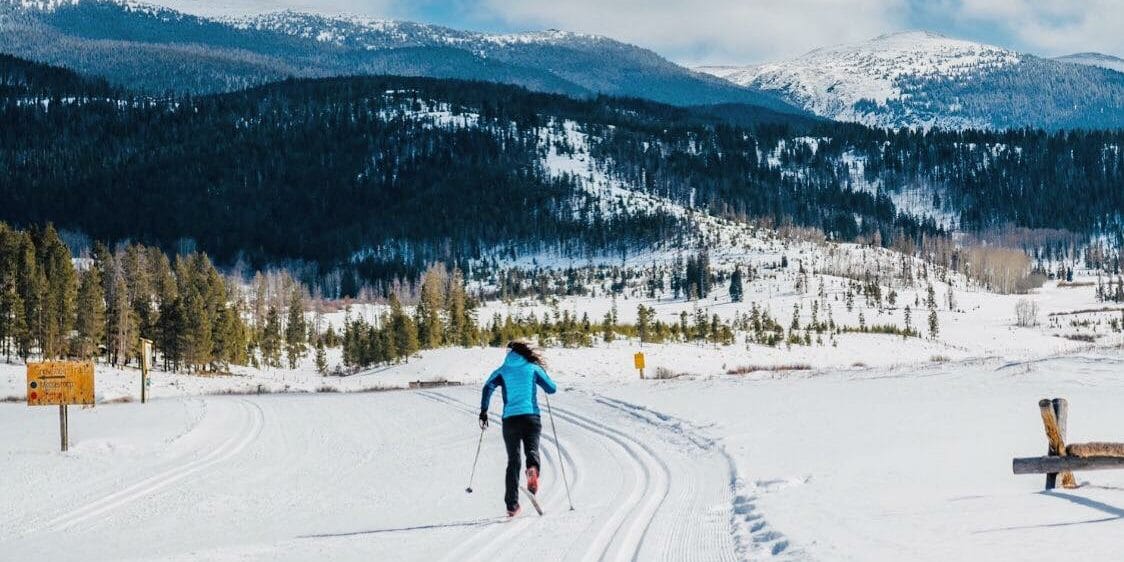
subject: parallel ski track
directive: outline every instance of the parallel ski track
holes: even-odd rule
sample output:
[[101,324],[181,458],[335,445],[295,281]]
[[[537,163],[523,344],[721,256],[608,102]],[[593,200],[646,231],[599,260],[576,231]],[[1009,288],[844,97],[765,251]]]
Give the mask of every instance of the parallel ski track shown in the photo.
[[671,474],[667,465],[648,447],[632,436],[592,419],[563,408],[555,408],[556,415],[561,419],[596,434],[617,444],[625,454],[638,478],[627,479],[631,483],[626,500],[618,503],[618,508],[611,513],[609,522],[602,524],[601,530],[581,560],[638,560],[653,520],[670,492]]
[[244,410],[243,422],[236,433],[220,445],[198,459],[166,469],[137,483],[102,497],[48,521],[41,526],[27,531],[24,536],[43,531],[60,531],[96,517],[100,516],[166,488],[183,479],[231,459],[243,451],[256,440],[264,424],[264,416],[260,406],[248,400],[238,398],[238,402]]
[[[459,562],[467,560],[475,560],[488,561],[500,556],[510,546],[512,538],[526,531],[536,523],[539,517],[536,513],[524,514],[498,527],[476,534],[447,553],[441,560]],[[542,461],[551,469],[543,473],[552,475],[549,480],[543,480],[550,492],[539,500],[548,515],[554,506],[562,506],[562,501],[554,501],[562,492],[561,482],[556,482],[553,476],[558,472],[556,462],[566,462],[571,469],[568,475],[573,474],[576,464],[569,458],[564,447],[558,447],[562,452],[563,459],[554,459],[551,453],[544,449],[541,454]],[[472,407],[454,398],[435,392],[423,391],[418,394],[423,397],[474,415],[477,411]],[[495,425],[503,422],[499,416],[493,415],[489,417]]]
[[[554,408],[554,412],[559,419],[599,437],[622,452],[622,468],[631,474],[623,478],[627,485],[618,491],[613,503],[614,509],[589,525],[597,525],[599,530],[580,557],[584,561],[607,561],[638,560],[655,516],[670,492],[671,473],[667,465],[648,447],[634,437],[590,418],[567,409]],[[482,533],[465,542],[447,556],[444,560],[464,560],[466,551],[474,554],[469,559],[491,560],[492,552],[501,550],[515,536],[527,530],[534,520],[523,517],[490,537]],[[473,409],[458,400],[436,392],[422,392],[423,396],[472,413]],[[571,469],[568,474],[573,478],[572,485],[576,489],[581,471],[579,464],[573,461],[566,449],[562,448],[563,460]],[[553,493],[543,501],[549,513],[551,504],[563,505],[553,501],[562,487],[556,484],[549,486]]]

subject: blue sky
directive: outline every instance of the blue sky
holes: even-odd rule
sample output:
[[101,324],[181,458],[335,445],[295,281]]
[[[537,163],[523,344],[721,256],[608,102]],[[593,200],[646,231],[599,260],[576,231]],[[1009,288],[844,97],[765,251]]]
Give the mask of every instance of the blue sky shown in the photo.
[[1097,51],[1124,57],[1124,0],[604,0],[153,0],[170,7],[206,15],[239,15],[290,8],[323,13],[343,13],[435,23],[461,29],[506,32],[554,28],[605,35],[652,49],[669,58],[685,64],[747,64],[794,56],[823,45],[860,41],[885,33],[913,29],[934,31],[953,37],[989,43],[1041,55],[1053,56],[1082,51]]

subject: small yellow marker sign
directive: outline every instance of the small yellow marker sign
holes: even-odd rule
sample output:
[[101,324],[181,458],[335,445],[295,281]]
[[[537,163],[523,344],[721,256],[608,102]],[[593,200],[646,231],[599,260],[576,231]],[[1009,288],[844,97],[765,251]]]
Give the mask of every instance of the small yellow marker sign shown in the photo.
[[641,370],[645,368],[645,355],[641,352],[639,352],[634,355],[634,362],[635,368]]
[[92,362],[79,362],[51,361],[50,362],[32,363],[27,365],[27,406],[71,405],[93,405],[95,400],[94,395],[94,366]]

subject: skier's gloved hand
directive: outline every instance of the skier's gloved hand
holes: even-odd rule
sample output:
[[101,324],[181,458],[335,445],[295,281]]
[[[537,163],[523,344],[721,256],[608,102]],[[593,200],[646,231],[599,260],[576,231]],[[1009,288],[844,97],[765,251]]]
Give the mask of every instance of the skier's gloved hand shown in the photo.
[[489,424],[488,414],[486,410],[481,410],[479,417],[479,423],[482,430],[487,428]]

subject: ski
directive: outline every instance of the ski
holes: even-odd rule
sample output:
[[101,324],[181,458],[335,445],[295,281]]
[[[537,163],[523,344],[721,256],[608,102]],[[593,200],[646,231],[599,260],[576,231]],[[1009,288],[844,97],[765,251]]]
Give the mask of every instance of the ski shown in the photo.
[[536,495],[532,493],[525,487],[521,487],[521,489],[525,494],[528,498],[536,512],[541,516],[545,514],[537,499]]

